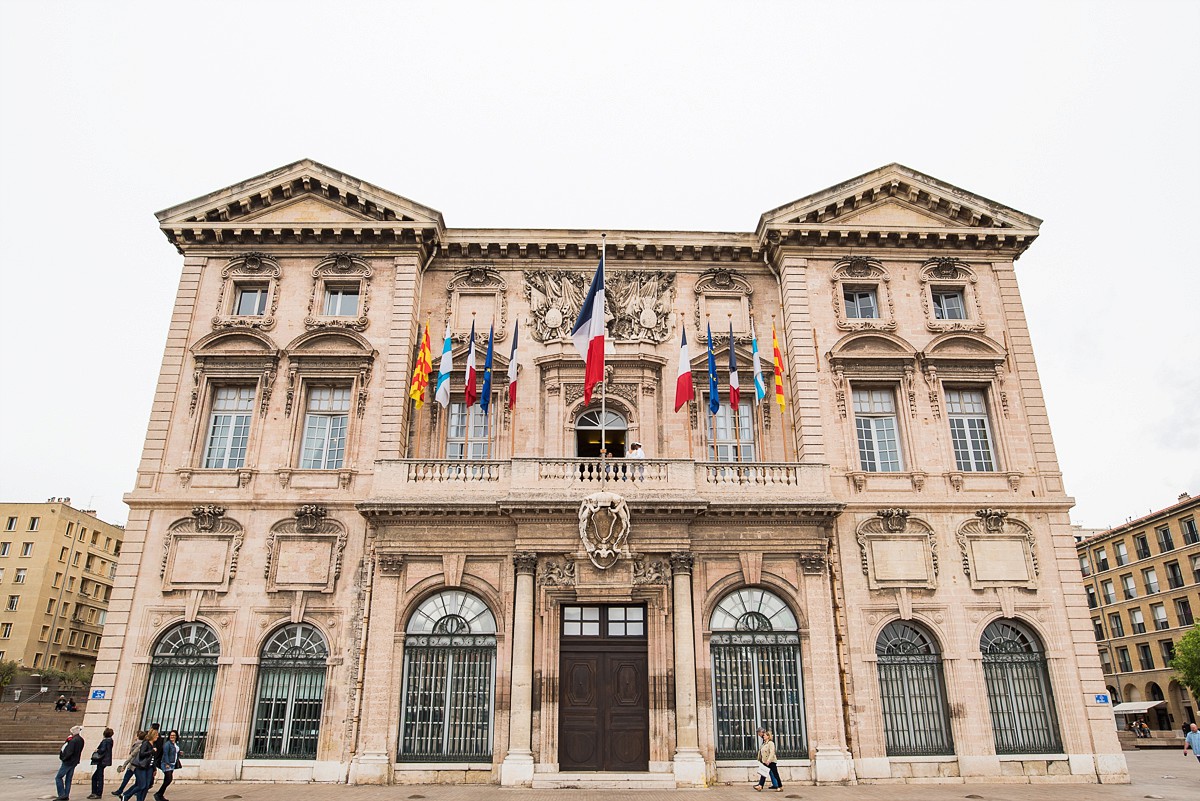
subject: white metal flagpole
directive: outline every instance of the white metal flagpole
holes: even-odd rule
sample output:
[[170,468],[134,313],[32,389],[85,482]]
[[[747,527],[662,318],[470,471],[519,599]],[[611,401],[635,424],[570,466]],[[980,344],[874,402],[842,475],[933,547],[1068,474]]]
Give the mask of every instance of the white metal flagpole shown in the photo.
[[607,330],[603,327],[606,314],[607,299],[605,290],[606,278],[604,271],[604,265],[606,246],[606,233],[602,233],[602,238],[600,256],[600,267],[602,280],[601,289],[603,294],[601,307],[599,311],[602,322],[602,340],[601,357],[602,361],[601,382],[602,389],[601,436],[601,449],[600,453],[601,459],[602,483],[607,472],[606,461],[607,456],[606,441],[606,380],[604,360],[607,343]]

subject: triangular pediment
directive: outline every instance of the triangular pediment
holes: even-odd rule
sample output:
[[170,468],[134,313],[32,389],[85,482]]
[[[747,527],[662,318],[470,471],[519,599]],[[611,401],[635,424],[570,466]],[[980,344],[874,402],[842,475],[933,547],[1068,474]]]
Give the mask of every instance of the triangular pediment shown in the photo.
[[444,230],[444,222],[440,212],[309,159],[305,159],[162,211],[156,215],[163,228],[209,223],[299,224],[336,224],[411,223],[414,227]]
[[760,218],[758,232],[761,237],[770,229],[804,226],[846,228],[894,229],[898,230],[931,228],[996,229],[1036,233],[1041,220],[934,178],[899,164],[891,164],[767,212]]

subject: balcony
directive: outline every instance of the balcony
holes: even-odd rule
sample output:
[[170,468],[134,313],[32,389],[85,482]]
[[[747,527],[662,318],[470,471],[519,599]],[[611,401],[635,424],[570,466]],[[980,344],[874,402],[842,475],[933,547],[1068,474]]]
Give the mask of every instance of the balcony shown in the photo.
[[445,460],[384,460],[376,462],[373,499],[367,505],[400,503],[405,505],[460,504],[469,505],[537,501],[575,501],[593,492],[610,491],[634,501],[688,502],[715,505],[726,503],[782,504],[841,508],[832,500],[828,465],[822,464],[746,462],[740,463],[711,463],[680,459],[650,460],[582,458],[517,458],[503,461]]

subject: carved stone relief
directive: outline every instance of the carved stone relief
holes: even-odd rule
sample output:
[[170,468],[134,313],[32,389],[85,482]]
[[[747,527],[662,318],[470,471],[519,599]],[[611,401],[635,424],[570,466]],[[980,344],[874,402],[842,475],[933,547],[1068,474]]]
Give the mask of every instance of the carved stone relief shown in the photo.
[[323,506],[311,504],[297,507],[291,519],[274,524],[265,543],[266,561],[264,572],[268,592],[307,590],[327,593],[333,592],[341,571],[343,556],[347,540],[347,530],[338,522],[327,519],[327,510]]
[[[708,344],[707,328],[710,318],[714,326],[713,337],[714,345],[718,342],[728,342],[729,319],[727,315],[732,308],[739,309],[733,320],[734,334],[733,339],[735,343],[749,344],[752,339],[750,324],[754,314],[753,297],[754,289],[746,278],[737,272],[722,267],[702,274],[694,288],[694,324],[699,333],[698,342]],[[708,317],[715,312],[719,319]],[[726,314],[720,313],[722,308],[726,308]]]
[[[661,343],[670,338],[673,327],[676,273],[664,271],[607,271],[606,276],[606,330],[613,339]],[[555,341],[568,337],[585,298],[590,276],[580,272],[542,269],[524,271],[524,291],[531,313],[530,332],[533,339],[539,342]]]
[[912,517],[908,509],[889,508],[879,510],[876,515],[860,523],[856,530],[856,539],[860,548],[861,567],[870,589],[905,588],[919,588],[932,589],[936,587],[939,570],[937,539],[932,527],[923,519]]
[[644,557],[636,557],[632,564],[632,585],[665,585],[667,581],[667,567],[662,560],[649,560]]
[[542,562],[538,577],[538,584],[543,586],[558,587],[566,587],[575,586],[577,582],[577,567],[574,560],[569,554],[561,561],[548,559]]
[[236,575],[240,550],[244,540],[244,531],[240,524],[226,517],[224,507],[209,504],[194,507],[191,516],[172,523],[165,533],[160,573],[164,592],[180,590],[206,590],[225,592]]
[[[275,325],[279,294],[280,264],[265,253],[250,252],[232,258],[222,271],[222,283],[212,324],[214,329],[243,328],[270,331]],[[237,302],[236,285],[240,281],[266,283],[269,296],[269,304],[264,314],[239,316],[233,313]]]
[[579,531],[580,537],[589,558],[596,567],[602,570],[609,568],[621,558],[629,556],[628,539],[630,532],[630,512],[625,499],[616,493],[601,491],[586,496],[581,503],[579,511]]
[[494,324],[494,342],[502,342],[507,338],[508,324],[507,283],[498,271],[493,270],[489,264],[475,264],[457,272],[448,283],[445,310],[446,317],[451,323],[453,342],[466,342],[470,335],[470,307],[474,304],[466,302],[468,298],[489,297],[495,310],[493,320],[480,319],[476,331],[476,339],[481,344],[486,344],[488,330],[487,326]]
[[[342,328],[362,332],[369,324],[370,285],[373,274],[370,264],[360,256],[348,253],[334,253],[317,263],[312,272],[312,289],[304,324],[306,329],[311,330],[323,328]],[[323,315],[324,289],[327,282],[335,282],[340,280],[357,283],[360,291],[358,317],[343,317],[327,316]]]
[[962,568],[974,589],[993,587],[1013,587],[1036,588],[1036,580],[1040,573],[1036,552],[1036,540],[1032,528],[1022,521],[1012,518],[1006,510],[987,508],[978,510],[973,518],[960,525],[956,533],[956,539],[962,555]]

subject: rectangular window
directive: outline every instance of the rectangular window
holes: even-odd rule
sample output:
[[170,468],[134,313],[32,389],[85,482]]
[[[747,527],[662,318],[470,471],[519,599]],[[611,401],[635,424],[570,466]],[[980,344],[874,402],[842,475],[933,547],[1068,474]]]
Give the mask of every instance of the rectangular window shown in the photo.
[[974,390],[946,390],[947,411],[957,467],[963,471],[993,471],[995,467],[991,444],[992,440],[983,391]]
[[30,557],[33,555],[34,543],[32,542],[23,542],[22,545],[21,557]]
[[1180,521],[1180,525],[1183,532],[1183,539],[1186,544],[1195,544],[1200,543],[1200,531],[1198,531],[1196,522],[1194,518],[1188,518]]
[[7,622],[0,624],[0,638],[5,639],[10,639],[13,626],[14,624]]
[[1160,551],[1164,553],[1174,549],[1173,537],[1170,530],[1169,526],[1164,526],[1156,529],[1156,534]]
[[1190,626],[1194,624],[1194,619],[1189,599],[1185,598],[1175,599],[1175,603],[1179,626]]
[[1145,633],[1146,627],[1143,613],[1140,608],[1130,609],[1129,614],[1131,625],[1131,631],[1135,634],[1140,634]]
[[1153,594],[1159,592],[1159,586],[1155,570],[1152,568],[1142,569],[1143,582],[1146,590],[1146,594]]
[[1134,536],[1135,547],[1138,559],[1142,559],[1149,558],[1151,555],[1146,535],[1142,534],[1139,534]]
[[1090,564],[1086,555],[1081,555],[1079,558],[1080,569],[1083,577],[1087,577],[1091,575],[1091,571]]
[[323,316],[344,317],[352,317],[358,315],[360,287],[356,282],[352,284],[326,284],[323,308]]
[[253,284],[237,284],[234,315],[239,316],[261,316],[265,314],[269,291],[269,285],[265,284],[251,283]]
[[[710,461],[723,462],[756,462],[756,453],[753,414],[752,405],[747,401],[739,401],[737,416],[735,421],[729,402],[721,399],[718,412],[714,415],[707,412],[707,404],[701,409],[706,419],[705,431],[708,441],[707,456]],[[702,393],[703,402],[707,403],[707,393]]]
[[1129,558],[1127,546],[1124,542],[1119,542],[1114,544],[1114,548],[1116,563],[1119,566],[1123,566],[1129,563]]
[[63,573],[59,572],[56,572],[52,583],[52,587],[57,589],[60,585],[61,581],[63,577]]
[[1135,581],[1132,574],[1126,574],[1121,577],[1123,588],[1123,595],[1125,600],[1129,600],[1137,597]]
[[79,637],[79,633],[75,631],[71,631],[69,635],[68,640],[68,646],[74,646],[77,644]]
[[81,552],[76,552],[73,557],[72,562],[72,566],[77,567],[79,566],[80,561],[82,554]]
[[1103,596],[1105,604],[1111,604],[1115,602],[1116,597],[1114,584],[1112,580],[1106,580],[1102,582]]
[[5,572],[4,568],[0,568],[0,582],[2,582],[4,577]]
[[879,315],[875,289],[870,287],[847,287],[843,291],[847,319],[878,319]]
[[8,595],[7,608],[6,606],[7,611],[16,611],[18,610],[20,595]]
[[60,553],[58,559],[59,562],[66,563],[69,551],[66,546],[60,548]]
[[90,546],[97,546],[99,538],[99,531],[93,531],[90,542]]
[[76,581],[76,577],[70,575],[67,580],[67,590],[74,593]]
[[104,550],[109,553],[112,549],[112,537],[106,537],[105,539]]
[[600,636],[600,607],[563,606],[563,635],[568,636]]
[[213,405],[210,418],[204,464],[204,468],[223,469],[236,469],[244,466],[250,425],[255,396],[255,387],[251,386],[216,387],[213,398]]
[[18,518],[14,516],[10,516],[7,520],[6,527],[5,531],[15,531],[17,528],[17,524]]
[[1169,666],[1169,664],[1174,658],[1174,646],[1173,641],[1168,639],[1159,642],[1161,655],[1162,654],[1164,666]]
[[1112,613],[1108,615],[1109,623],[1109,629],[1112,637],[1116,638],[1125,636],[1124,635],[1123,621],[1118,613]]
[[903,466],[898,438],[898,426],[893,391],[889,389],[854,389],[853,400],[861,469],[871,472],[893,472],[902,470]]
[[1170,628],[1164,604],[1159,603],[1151,605],[1151,610],[1155,628],[1157,630],[1165,630]]
[[1190,557],[1190,564],[1193,577],[1193,582],[1200,584],[1200,554],[1195,554]]
[[60,628],[56,628],[54,636],[54,643],[61,643],[64,629]]
[[1178,561],[1169,562],[1164,565],[1167,576],[1169,588],[1174,589],[1180,588],[1185,585],[1184,578]]
[[464,402],[452,402],[449,407],[449,415],[446,433],[446,458],[457,460],[487,460],[490,454],[490,419],[477,405],[472,405],[468,411]]
[[48,663],[48,667],[55,668],[57,664],[58,659],[58,655],[50,655]]
[[1097,564],[1097,571],[1105,571],[1109,569],[1109,564],[1106,549],[1102,547],[1095,551],[1095,555]]
[[35,653],[34,657],[33,666],[35,668],[41,667],[41,662],[43,657],[43,653]]
[[74,522],[68,522],[66,528],[64,536],[68,538],[72,537],[74,526]]
[[46,614],[53,614],[55,606],[55,599],[50,599],[47,604]]
[[0,557],[8,556],[10,552],[11,546],[11,542],[2,542],[0,545]]
[[1092,618],[1095,638],[1097,641],[1101,641],[1105,639],[1105,636],[1102,622],[1100,618]]
[[1132,669],[1128,648],[1124,647],[1117,648],[1118,667],[1121,672],[1130,672]]
[[1099,651],[1102,665],[1102,671],[1106,674],[1112,674],[1112,664],[1111,657],[1108,651],[1103,649]]
[[1087,596],[1089,608],[1095,608],[1098,606],[1098,602],[1095,587],[1089,584],[1085,588]]
[[350,405],[350,387],[312,387],[309,393],[302,450],[301,467],[305,469],[337,469],[343,467]]
[[28,531],[32,532],[38,530],[40,519],[39,517],[31,517],[30,522],[28,527]]
[[609,637],[620,636],[640,637],[645,635],[645,612],[643,607],[610,607],[607,611],[608,633]]
[[39,641],[45,642],[48,641],[49,635],[49,625],[43,625],[40,632]]
[[78,540],[82,543],[85,539],[87,529],[83,527],[81,527],[78,534]]
[[934,289],[932,293],[935,318],[939,320],[966,320],[965,306],[962,291],[957,289]]
[[27,569],[23,568],[18,568],[15,573],[14,580],[14,584],[22,584],[26,582]]
[[1137,645],[1140,665],[1142,670],[1150,670],[1154,669],[1154,663],[1151,649],[1148,644],[1142,643]]

